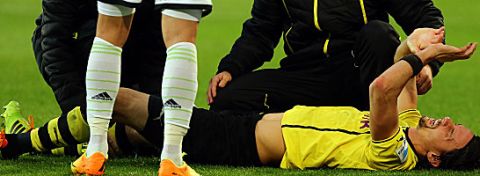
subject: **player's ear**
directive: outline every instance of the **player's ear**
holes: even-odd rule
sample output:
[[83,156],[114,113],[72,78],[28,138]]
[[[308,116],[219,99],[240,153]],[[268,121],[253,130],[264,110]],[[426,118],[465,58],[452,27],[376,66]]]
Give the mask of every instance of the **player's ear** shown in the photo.
[[429,162],[432,166],[436,168],[440,166],[441,160],[440,155],[437,154],[433,152],[427,152],[427,158]]

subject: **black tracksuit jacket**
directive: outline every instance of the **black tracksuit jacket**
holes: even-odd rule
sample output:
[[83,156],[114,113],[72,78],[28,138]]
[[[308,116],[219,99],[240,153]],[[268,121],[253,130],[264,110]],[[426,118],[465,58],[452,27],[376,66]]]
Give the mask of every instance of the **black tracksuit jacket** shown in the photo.
[[[282,35],[284,42],[284,50],[287,56],[280,61],[281,68],[290,71],[295,71],[313,69],[320,64],[321,59],[344,52],[351,52],[358,32],[368,21],[377,20],[389,22],[389,13],[403,29],[406,34],[410,34],[414,29],[424,27],[438,28],[443,26],[443,17],[440,10],[436,8],[431,0],[255,0],[251,13],[252,17],[244,23],[242,33],[233,46],[229,54],[222,59],[218,67],[218,72],[227,71],[234,77],[250,72],[259,67],[265,62],[271,60],[275,48]],[[442,63],[437,61],[430,63],[434,76],[438,73]]]

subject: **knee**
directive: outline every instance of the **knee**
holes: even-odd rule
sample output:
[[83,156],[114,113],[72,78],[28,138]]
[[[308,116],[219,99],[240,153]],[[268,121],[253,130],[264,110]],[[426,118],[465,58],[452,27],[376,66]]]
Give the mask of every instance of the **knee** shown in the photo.
[[162,22],[163,36],[166,47],[168,48],[176,43],[183,42],[195,43],[196,39],[198,24],[198,22],[194,21],[178,19],[173,17],[170,17],[166,15],[162,15]]
[[123,47],[126,42],[129,35],[129,33],[133,17],[133,15],[123,16],[110,16],[99,14],[99,16],[97,24],[96,37],[98,37],[118,47]]
[[383,45],[386,43],[384,42],[393,43],[399,43],[399,36],[398,34],[393,27],[388,23],[381,21],[377,20],[374,20],[369,22],[361,29],[359,37],[359,40],[371,40],[375,41],[374,43],[378,44]]

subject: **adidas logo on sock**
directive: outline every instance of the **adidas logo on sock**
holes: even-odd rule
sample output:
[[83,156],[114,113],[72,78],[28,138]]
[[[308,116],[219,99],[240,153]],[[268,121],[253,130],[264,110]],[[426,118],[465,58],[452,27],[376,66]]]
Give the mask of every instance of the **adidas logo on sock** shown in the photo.
[[107,92],[104,92],[100,93],[92,97],[91,99],[98,100],[111,101],[113,100]]
[[181,105],[180,105],[175,101],[172,99],[167,100],[164,104],[164,107],[177,108],[181,108]]

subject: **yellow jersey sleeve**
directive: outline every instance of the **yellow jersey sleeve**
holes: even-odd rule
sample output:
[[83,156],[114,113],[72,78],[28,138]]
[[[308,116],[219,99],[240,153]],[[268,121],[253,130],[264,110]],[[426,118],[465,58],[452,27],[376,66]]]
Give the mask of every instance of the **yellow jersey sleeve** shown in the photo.
[[372,168],[376,170],[410,170],[414,168],[418,160],[414,152],[412,147],[408,144],[407,138],[403,130],[399,127],[396,133],[392,136],[386,139],[378,141],[371,141],[369,146],[365,154],[367,159],[368,165]]

